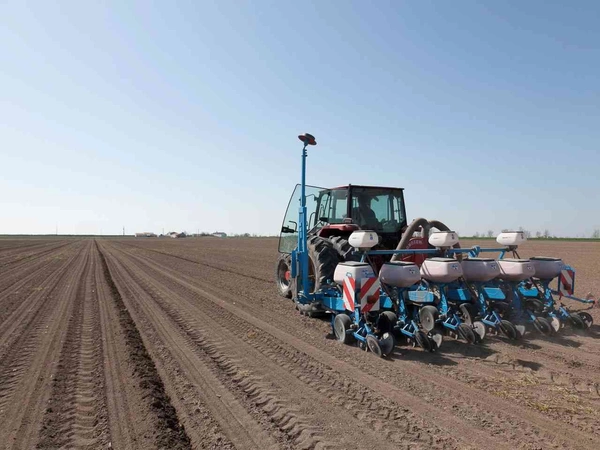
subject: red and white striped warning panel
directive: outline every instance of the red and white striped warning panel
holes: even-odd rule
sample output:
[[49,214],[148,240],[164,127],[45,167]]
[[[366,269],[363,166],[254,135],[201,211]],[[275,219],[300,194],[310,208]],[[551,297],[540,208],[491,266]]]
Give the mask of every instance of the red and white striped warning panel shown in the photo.
[[561,271],[559,282],[559,296],[568,295],[573,295],[574,290],[575,271],[569,268],[566,268]]
[[354,312],[355,307],[355,302],[356,288],[355,279],[351,277],[345,277],[343,284],[343,302],[346,310]]
[[359,295],[361,308],[361,312],[365,313],[371,311],[375,311],[380,309],[380,303],[379,299],[380,293],[380,283],[378,277],[373,277],[369,278],[365,278],[361,280],[361,287]]

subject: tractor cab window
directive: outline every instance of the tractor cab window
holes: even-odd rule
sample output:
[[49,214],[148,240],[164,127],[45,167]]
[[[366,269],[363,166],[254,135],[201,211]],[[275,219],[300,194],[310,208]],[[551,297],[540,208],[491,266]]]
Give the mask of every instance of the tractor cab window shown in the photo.
[[356,187],[353,186],[351,190],[352,200],[352,216],[353,222],[358,224],[361,228],[374,230],[381,233],[398,233],[406,223],[406,218],[403,197],[403,191],[399,189],[384,188]]
[[[299,227],[299,212],[301,204],[301,185],[296,185],[289,202],[282,225],[279,243],[279,252],[284,253],[291,253],[297,247]],[[306,186],[305,190],[306,196],[307,222],[308,230],[314,227],[317,221],[317,206],[320,195],[323,188],[311,186]]]
[[318,201],[318,214],[317,221],[324,222],[330,224],[341,224],[346,216],[347,212],[347,200],[348,194],[346,189],[336,189],[332,190],[323,190]]

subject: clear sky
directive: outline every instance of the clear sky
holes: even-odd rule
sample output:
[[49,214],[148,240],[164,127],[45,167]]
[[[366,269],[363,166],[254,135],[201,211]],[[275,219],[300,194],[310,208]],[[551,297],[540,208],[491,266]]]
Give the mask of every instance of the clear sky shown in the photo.
[[292,187],[299,181],[301,144],[296,136],[307,131],[317,136],[318,146],[309,150],[308,183],[315,185],[371,184],[405,187],[408,217],[439,218],[463,235],[517,227],[559,235],[587,235],[600,226],[600,1],[583,1],[298,1],[48,2],[0,2],[0,233],[73,233],[109,233],[174,230],[277,234]]

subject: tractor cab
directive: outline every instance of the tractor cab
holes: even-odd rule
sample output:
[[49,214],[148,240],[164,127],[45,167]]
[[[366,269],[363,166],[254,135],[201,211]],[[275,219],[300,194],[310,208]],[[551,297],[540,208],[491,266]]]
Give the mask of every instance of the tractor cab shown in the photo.
[[[306,186],[307,227],[309,236],[317,236],[329,240],[338,237],[346,240],[352,232],[360,229],[376,231],[380,238],[380,247],[386,249],[395,249],[407,224],[403,192],[403,188],[396,188],[351,185],[330,189]],[[283,223],[280,237],[279,252],[284,253],[290,253],[297,246],[298,230],[298,211],[301,193],[300,185],[297,185],[290,200]]]

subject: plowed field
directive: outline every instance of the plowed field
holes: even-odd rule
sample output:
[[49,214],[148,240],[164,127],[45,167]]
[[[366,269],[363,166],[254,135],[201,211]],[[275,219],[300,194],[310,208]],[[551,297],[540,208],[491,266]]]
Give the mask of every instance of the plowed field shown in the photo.
[[[438,354],[400,346],[391,358],[379,359],[354,347],[343,346],[333,339],[328,321],[298,315],[291,301],[277,298],[273,278],[277,241],[273,239],[199,239],[0,240],[0,448],[86,448],[367,449],[447,449],[482,448],[507,449],[600,448],[600,326],[585,332],[566,329],[558,336],[546,338],[533,334],[516,343],[495,336],[474,347],[448,338]],[[577,269],[577,294],[600,293],[599,243],[529,242],[521,250],[521,256],[540,254],[561,257]],[[588,310],[600,323],[600,309]],[[573,308],[588,308],[575,302]]]

